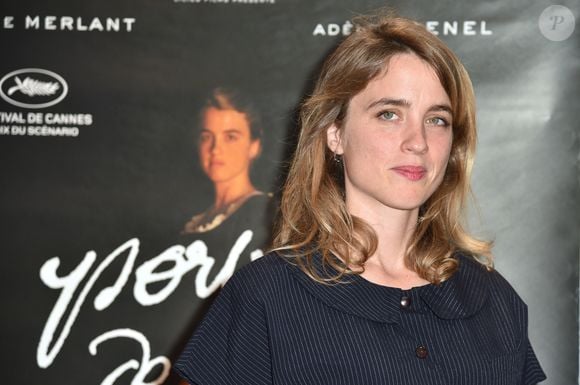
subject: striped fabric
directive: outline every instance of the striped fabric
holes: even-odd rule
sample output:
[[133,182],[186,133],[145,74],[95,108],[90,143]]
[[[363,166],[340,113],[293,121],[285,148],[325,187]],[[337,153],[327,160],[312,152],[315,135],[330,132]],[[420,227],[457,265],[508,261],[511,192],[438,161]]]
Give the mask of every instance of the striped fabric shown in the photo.
[[[325,285],[313,281],[295,266],[276,254],[268,254],[237,272],[228,282],[173,368],[192,385],[224,384],[326,384],[331,385],[352,384],[526,385],[536,384],[546,378],[527,338],[527,307],[506,281],[496,272],[489,272],[470,258],[459,255],[460,269],[451,279],[438,286],[430,285],[404,290],[376,285],[355,274],[339,284]],[[316,255],[317,268],[322,273],[321,258]]]

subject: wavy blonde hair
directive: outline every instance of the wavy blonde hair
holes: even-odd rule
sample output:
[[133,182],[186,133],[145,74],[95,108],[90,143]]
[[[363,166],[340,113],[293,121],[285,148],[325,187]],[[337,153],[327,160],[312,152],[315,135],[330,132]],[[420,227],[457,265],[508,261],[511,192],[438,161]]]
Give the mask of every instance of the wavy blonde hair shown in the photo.
[[[475,98],[470,78],[456,55],[440,40],[419,23],[408,19],[386,15],[355,18],[355,32],[348,36],[326,60],[313,92],[302,105],[300,115],[301,132],[281,198],[280,213],[273,243],[274,249],[293,256],[302,269],[319,282],[337,281],[343,274],[364,271],[364,263],[376,250],[378,241],[374,230],[361,219],[349,214],[345,205],[343,170],[334,163],[334,155],[327,146],[327,129],[335,123],[339,128],[346,115],[350,100],[365,88],[369,82],[380,74],[394,55],[409,53],[417,55],[434,69],[451,102],[453,121],[453,141],[449,161],[443,181],[433,195],[420,207],[420,219],[407,247],[406,265],[424,279],[437,284],[449,278],[458,269],[458,261],[452,256],[459,251],[474,256],[491,269],[491,242],[481,241],[469,235],[464,226],[464,209],[470,190],[470,179],[476,143]],[[311,259],[314,252],[321,252],[324,262],[338,271],[338,275],[324,278],[316,272]]]

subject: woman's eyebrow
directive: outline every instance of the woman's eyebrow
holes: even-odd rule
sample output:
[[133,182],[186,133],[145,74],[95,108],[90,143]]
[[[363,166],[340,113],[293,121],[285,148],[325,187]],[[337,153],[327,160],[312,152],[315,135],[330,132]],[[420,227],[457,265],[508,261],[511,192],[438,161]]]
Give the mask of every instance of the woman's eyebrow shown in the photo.
[[231,128],[231,129],[224,130],[224,133],[228,134],[235,133],[241,133],[241,130],[235,128]]
[[[408,108],[413,104],[405,99],[381,98],[371,103],[367,108],[367,111],[377,106],[383,106],[388,105],[404,107]],[[450,105],[445,103],[440,104],[436,104],[432,106],[428,110],[428,112],[444,111],[451,114],[452,110]]]
[[405,107],[409,107],[412,105],[411,104],[408,100],[404,99],[382,98],[371,103],[367,108],[367,110],[369,110],[377,106],[391,105]]
[[429,108],[428,112],[435,112],[442,111],[447,112],[450,114],[452,114],[452,110],[450,105],[446,104],[436,104],[438,105],[434,105]]

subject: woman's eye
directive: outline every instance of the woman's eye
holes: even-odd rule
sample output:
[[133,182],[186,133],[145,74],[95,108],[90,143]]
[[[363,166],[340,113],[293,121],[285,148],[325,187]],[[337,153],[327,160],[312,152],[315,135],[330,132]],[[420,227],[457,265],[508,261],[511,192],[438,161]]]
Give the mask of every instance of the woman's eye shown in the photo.
[[226,140],[229,141],[234,141],[238,139],[238,136],[235,134],[229,134],[226,136]]
[[438,126],[442,126],[445,127],[449,125],[447,121],[445,119],[438,117],[435,117],[427,119],[426,123],[430,125]]
[[379,117],[384,120],[394,120],[397,116],[394,112],[390,111],[384,111],[379,114]]

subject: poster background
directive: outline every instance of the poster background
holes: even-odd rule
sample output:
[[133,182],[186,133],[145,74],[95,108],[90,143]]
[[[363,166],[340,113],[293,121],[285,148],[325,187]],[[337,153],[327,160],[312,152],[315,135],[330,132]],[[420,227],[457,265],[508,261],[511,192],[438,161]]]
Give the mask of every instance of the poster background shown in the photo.
[[[118,338],[103,343],[94,357],[87,351],[90,341],[109,330],[128,327],[144,334],[150,344],[152,357],[166,356],[173,362],[206,303],[193,290],[198,270],[189,271],[163,303],[144,307],[133,297],[134,269],[174,245],[183,222],[212,203],[212,190],[196,162],[192,130],[198,109],[207,91],[216,85],[233,84],[254,97],[266,123],[264,152],[255,167],[254,178],[260,189],[276,192],[295,132],[294,110],[308,91],[322,58],[341,38],[333,35],[353,14],[389,4],[401,14],[424,21],[439,21],[440,37],[461,57],[472,77],[477,95],[480,136],[473,188],[478,201],[468,216],[476,233],[496,240],[496,265],[529,305],[531,340],[551,384],[576,384],[578,376],[578,168],[579,144],[576,112],[579,100],[580,68],[578,27],[565,41],[549,41],[539,28],[541,13],[554,3],[546,1],[477,2],[385,1],[278,0],[273,4],[207,3],[137,0],[79,2],[55,0],[49,2],[4,0],[0,17],[13,16],[13,28],[0,27],[0,76],[22,68],[41,68],[55,72],[66,80],[70,91],[62,103],[34,112],[93,115],[93,125],[79,127],[78,137],[0,136],[0,252],[5,262],[1,271],[3,315],[1,320],[3,383],[75,383],[98,384],[121,363],[141,356],[141,348],[134,341]],[[40,267],[53,256],[61,257],[60,275],[68,274],[91,249],[97,253],[95,266],[120,245],[136,237],[141,242],[133,271],[114,303],[100,312],[92,305],[96,295],[117,279],[126,258],[119,258],[106,269],[90,291],[67,338],[51,366],[43,369],[37,365],[36,352],[43,329],[60,293],[46,286],[39,276]],[[25,16],[81,17],[87,25],[94,18],[135,18],[131,31],[68,31],[25,28]],[[443,21],[476,21],[476,35],[443,35]],[[0,111],[26,113],[32,111],[0,101]],[[579,1],[560,1],[578,20]],[[117,383],[130,383],[136,371],[130,369]],[[212,253],[225,254],[232,245],[226,245]],[[482,20],[492,35],[480,34]],[[320,24],[326,34],[314,34]]]

